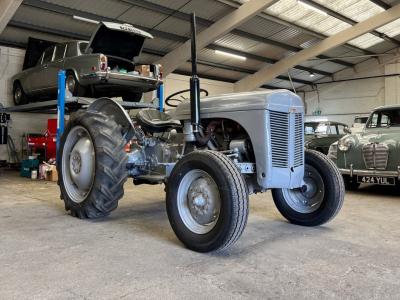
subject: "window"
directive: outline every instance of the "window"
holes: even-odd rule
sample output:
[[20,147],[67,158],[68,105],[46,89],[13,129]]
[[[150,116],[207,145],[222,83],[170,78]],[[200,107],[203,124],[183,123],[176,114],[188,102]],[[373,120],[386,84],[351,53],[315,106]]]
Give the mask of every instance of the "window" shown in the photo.
[[42,64],[48,63],[52,61],[54,49],[54,46],[51,47],[46,50],[45,51],[43,55],[44,55],[43,58]]
[[55,50],[54,61],[56,61],[64,58],[64,56],[66,48],[66,44],[60,44],[58,45],[57,45]]
[[67,48],[66,52],[65,57],[70,57],[77,56],[77,44],[73,42],[67,44]]
[[390,126],[390,117],[388,115],[384,114],[382,114],[381,118],[380,127],[386,127]]
[[343,125],[338,124],[337,127],[338,127],[338,131],[340,135],[346,134],[345,130],[344,132],[345,126]]
[[379,114],[378,113],[374,113],[372,116],[370,122],[369,120],[368,128],[376,128],[378,125],[378,118]]
[[328,128],[327,124],[322,123],[321,122],[315,130],[315,134],[327,134]]
[[336,125],[330,125],[329,130],[330,131],[329,134],[337,135],[338,134],[337,130]]
[[86,51],[86,47],[87,49],[88,43],[86,42],[81,42],[80,44],[79,42],[79,47],[81,54],[84,54]]
[[368,123],[367,127],[370,128],[383,127],[387,127],[400,126],[400,109],[395,108],[397,109],[391,109],[383,111],[375,112],[374,112]]

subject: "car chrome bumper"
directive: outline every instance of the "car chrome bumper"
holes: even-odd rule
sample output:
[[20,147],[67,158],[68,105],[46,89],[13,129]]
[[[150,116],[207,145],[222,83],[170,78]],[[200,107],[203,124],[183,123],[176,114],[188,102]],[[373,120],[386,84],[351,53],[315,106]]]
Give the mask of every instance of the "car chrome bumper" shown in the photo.
[[351,165],[349,169],[345,169],[339,168],[341,174],[350,175],[351,177],[355,175],[360,176],[373,176],[392,177],[397,177],[400,181],[400,166],[397,167],[397,171],[376,170],[371,170],[367,169],[362,170],[354,169]]
[[136,86],[140,87],[141,86],[149,88],[156,88],[164,82],[162,80],[150,77],[146,77],[138,75],[125,73],[120,73],[103,71],[100,71],[87,74],[80,74],[81,78],[85,80],[90,80],[92,84],[96,82],[92,81],[104,82],[105,81],[110,84],[120,85],[127,86]]

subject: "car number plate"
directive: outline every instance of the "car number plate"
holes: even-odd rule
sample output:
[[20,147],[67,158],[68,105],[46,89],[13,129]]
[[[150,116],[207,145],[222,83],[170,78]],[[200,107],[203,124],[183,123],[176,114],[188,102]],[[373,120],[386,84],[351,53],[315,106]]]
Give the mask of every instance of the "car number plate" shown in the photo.
[[395,185],[395,177],[390,177],[372,176],[358,176],[357,179],[358,182],[361,183],[377,184],[382,185]]

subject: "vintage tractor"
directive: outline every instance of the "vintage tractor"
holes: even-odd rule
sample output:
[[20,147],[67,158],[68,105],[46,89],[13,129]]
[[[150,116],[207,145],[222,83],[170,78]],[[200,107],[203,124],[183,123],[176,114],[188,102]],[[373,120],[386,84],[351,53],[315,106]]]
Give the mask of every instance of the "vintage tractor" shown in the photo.
[[[204,252],[226,249],[240,237],[246,225],[249,208],[248,198],[250,194],[272,189],[272,196],[278,209],[286,219],[295,224],[307,226],[317,226],[331,220],[341,208],[344,196],[344,184],[338,169],[325,155],[314,151],[304,151],[303,117],[304,111],[301,99],[290,91],[280,90],[227,94],[199,99],[200,89],[196,66],[195,16],[192,16],[192,76],[190,82],[190,101],[185,101],[168,114],[154,109],[141,109],[133,119],[117,102],[107,98],[96,99],[85,111],[79,111],[72,115],[62,137],[58,154],[59,183],[65,207],[73,216],[80,218],[97,218],[106,216],[116,208],[124,193],[123,186],[128,177],[133,177],[133,184],[166,184],[166,205],[169,221],[176,235],[184,245],[195,251]],[[125,151],[129,144],[129,152]]]

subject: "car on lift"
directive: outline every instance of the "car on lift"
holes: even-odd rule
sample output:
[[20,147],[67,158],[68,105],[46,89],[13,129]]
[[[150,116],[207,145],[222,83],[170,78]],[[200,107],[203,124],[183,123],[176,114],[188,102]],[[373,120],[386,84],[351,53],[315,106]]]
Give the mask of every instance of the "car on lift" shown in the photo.
[[121,97],[125,101],[139,102],[144,92],[155,90],[162,82],[161,66],[157,65],[142,65],[134,63],[142,50],[145,39],[153,38],[151,34],[136,28],[129,24],[120,24],[101,21],[89,41],[72,41],[53,45],[47,48],[42,54],[34,67],[29,68],[15,75],[12,79],[14,104],[19,105],[28,103],[35,99],[55,99],[57,94],[57,72],[62,69],[66,71],[66,85],[68,89],[74,96],[103,97]]
[[344,178],[346,188],[350,190],[354,190],[358,188],[361,183],[366,183],[384,185],[394,185],[399,183],[400,175],[400,104],[393,106],[385,106],[379,107],[372,111],[362,132],[349,135],[344,137],[330,146],[328,157],[335,162]]
[[338,140],[345,135],[350,132],[347,125],[343,123],[331,121],[314,121],[310,122],[304,122],[305,140],[305,148],[315,150],[327,155],[330,145]]

